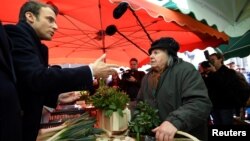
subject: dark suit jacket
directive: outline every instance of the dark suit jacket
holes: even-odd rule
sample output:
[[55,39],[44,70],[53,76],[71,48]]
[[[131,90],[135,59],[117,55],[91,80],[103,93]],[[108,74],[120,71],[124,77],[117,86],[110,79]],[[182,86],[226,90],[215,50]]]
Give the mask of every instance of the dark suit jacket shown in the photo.
[[40,40],[32,27],[25,22],[20,22],[16,25],[6,25],[5,28],[9,36],[13,43],[13,48],[12,55],[17,78],[17,84],[20,95],[21,102],[21,106],[24,112],[23,123],[23,141],[35,141],[38,133],[43,105],[51,106],[55,106],[57,99],[58,94],[63,92],[86,89],[90,89],[92,85],[92,77],[90,68],[88,66],[84,66],[76,68],[59,69],[54,67],[48,68],[48,48],[40,42]]
[[15,84],[15,76],[12,62],[10,53],[11,45],[9,41],[1,23],[0,24],[0,105],[1,109],[0,116],[0,141],[21,141],[21,110],[20,106],[17,92]]

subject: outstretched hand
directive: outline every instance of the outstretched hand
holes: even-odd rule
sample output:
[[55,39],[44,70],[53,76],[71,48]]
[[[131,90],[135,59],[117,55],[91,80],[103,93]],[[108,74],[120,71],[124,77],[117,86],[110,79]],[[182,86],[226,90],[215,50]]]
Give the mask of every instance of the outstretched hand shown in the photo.
[[106,54],[104,54],[93,63],[89,65],[92,67],[93,72],[93,76],[101,78],[106,78],[107,76],[112,74],[115,70],[112,68],[115,68],[120,67],[118,65],[114,64],[106,64],[104,61],[104,60],[106,56]]
[[65,104],[73,102],[79,99],[80,99],[81,95],[80,92],[73,92],[75,91],[71,92],[62,93],[58,96],[58,100],[60,104]]

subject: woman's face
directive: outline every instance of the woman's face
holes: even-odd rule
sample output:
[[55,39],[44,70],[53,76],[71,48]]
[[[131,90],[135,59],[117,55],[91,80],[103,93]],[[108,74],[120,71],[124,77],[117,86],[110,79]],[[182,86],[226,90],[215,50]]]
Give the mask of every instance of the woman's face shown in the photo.
[[117,73],[113,73],[112,75],[112,79],[117,79],[118,78],[118,74]]
[[151,66],[153,69],[160,70],[164,69],[164,68],[166,65],[168,60],[168,56],[166,52],[167,51],[165,51],[161,49],[156,49],[152,50],[152,51],[150,55],[150,62]]

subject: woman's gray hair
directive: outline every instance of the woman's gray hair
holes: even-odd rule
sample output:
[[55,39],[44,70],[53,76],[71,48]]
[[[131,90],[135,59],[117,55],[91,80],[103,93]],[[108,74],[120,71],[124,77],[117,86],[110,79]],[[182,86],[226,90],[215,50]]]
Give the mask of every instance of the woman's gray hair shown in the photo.
[[172,66],[174,61],[173,62],[173,58],[170,54],[168,60],[167,64],[168,66]]
[[165,52],[168,57],[168,59],[167,63],[165,67],[168,67],[173,65],[174,60],[172,55],[168,53],[168,50],[166,49],[162,50]]

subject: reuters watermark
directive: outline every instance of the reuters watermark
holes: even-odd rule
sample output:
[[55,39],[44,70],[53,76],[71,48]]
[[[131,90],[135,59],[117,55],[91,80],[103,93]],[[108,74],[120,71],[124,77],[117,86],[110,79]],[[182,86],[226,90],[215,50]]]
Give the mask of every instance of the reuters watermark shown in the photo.
[[235,131],[231,129],[229,131],[225,131],[217,129],[212,129],[212,136],[237,136],[235,137],[239,136],[237,137],[243,137],[247,136],[247,131]]
[[230,139],[227,137],[233,137],[233,138],[238,140],[239,138],[239,141],[245,141],[245,140],[249,141],[250,133],[250,125],[221,125],[217,126],[213,125],[208,127],[208,141],[213,141],[217,139],[224,139],[222,138]]

